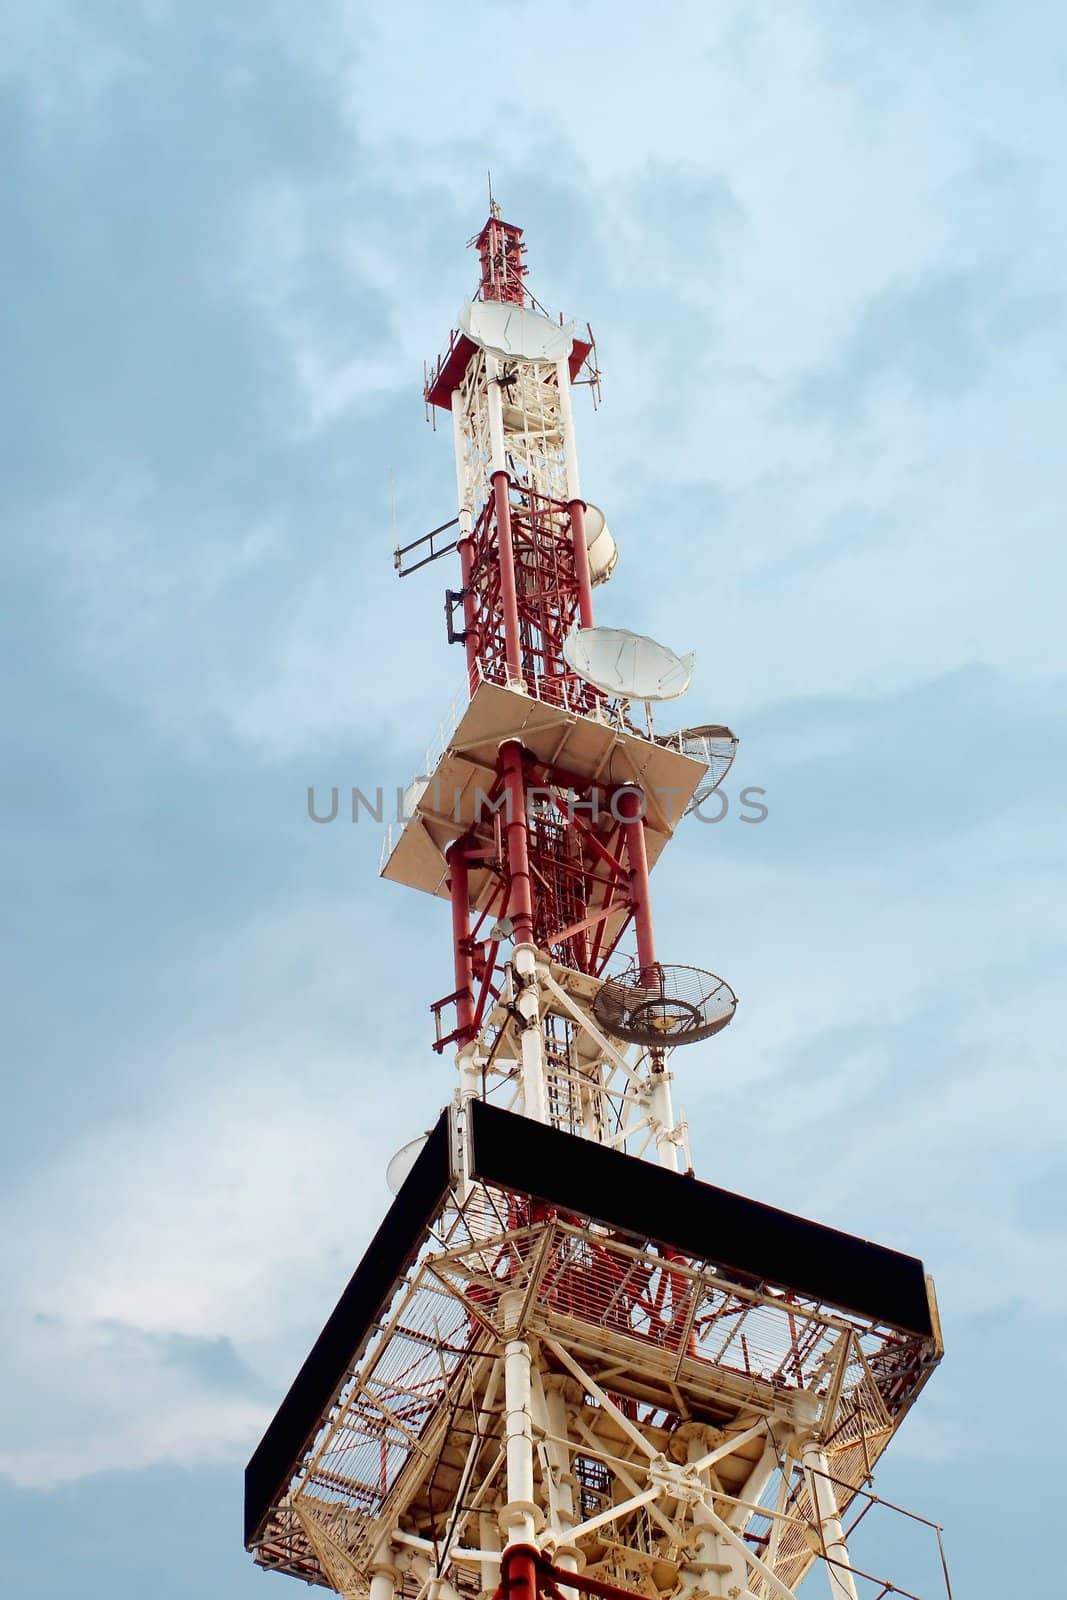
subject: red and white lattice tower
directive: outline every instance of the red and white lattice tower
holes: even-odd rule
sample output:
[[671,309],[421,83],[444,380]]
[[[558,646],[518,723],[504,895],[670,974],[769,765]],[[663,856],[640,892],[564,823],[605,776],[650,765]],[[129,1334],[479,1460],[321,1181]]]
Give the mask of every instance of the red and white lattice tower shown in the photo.
[[395,555],[402,575],[448,554],[458,558],[459,587],[445,594],[449,638],[465,649],[467,693],[442,750],[409,790],[406,821],[387,842],[383,877],[450,901],[454,990],[434,1006],[437,1050],[455,1049],[459,1087],[432,1131],[395,1164],[397,1198],[250,1463],[246,1477],[246,1543],[260,1565],[371,1600],[537,1600],[537,1596],[788,1600],[812,1563],[821,1562],[835,1600],[862,1595],[865,1576],[849,1557],[844,1522],[853,1503],[870,1505],[870,1471],[942,1353],[934,1297],[919,1261],[697,1181],[671,1094],[672,1052],[721,1030],[736,1005],[727,983],[691,963],[664,964],[654,938],[648,874],[682,816],[723,778],[737,741],[721,724],[657,732],[651,709],[686,690],[693,662],[634,633],[594,627],[593,595],[615,567],[615,541],[579,482],[572,398],[575,384],[597,385],[593,337],[545,314],[526,292],[523,235],[494,208],[477,239],[481,284],[425,385],[428,407],[451,414],[459,515]]

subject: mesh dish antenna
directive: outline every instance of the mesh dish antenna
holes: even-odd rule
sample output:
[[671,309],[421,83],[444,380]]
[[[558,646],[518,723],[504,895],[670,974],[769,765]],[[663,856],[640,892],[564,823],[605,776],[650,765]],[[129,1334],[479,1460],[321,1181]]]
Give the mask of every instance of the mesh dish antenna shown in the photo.
[[683,729],[671,734],[655,735],[655,742],[702,762],[709,768],[682,815],[689,815],[718,788],[734,760],[738,743],[737,737],[729,728],[722,725],[707,724]]
[[654,1048],[673,1046],[709,1038],[731,1022],[738,1002],[733,989],[718,976],[694,967],[656,964],[642,968],[638,963],[603,984],[593,1000],[593,1012],[600,1024],[616,1038]]
[[573,321],[562,326],[540,312],[508,301],[465,301],[458,318],[460,328],[474,344],[502,359],[553,363],[571,356],[575,325]]
[[662,701],[679,697],[688,689],[695,664],[694,654],[679,657],[667,647],[650,638],[620,628],[574,629],[563,643],[562,656],[572,670],[595,687],[611,695],[645,702]]

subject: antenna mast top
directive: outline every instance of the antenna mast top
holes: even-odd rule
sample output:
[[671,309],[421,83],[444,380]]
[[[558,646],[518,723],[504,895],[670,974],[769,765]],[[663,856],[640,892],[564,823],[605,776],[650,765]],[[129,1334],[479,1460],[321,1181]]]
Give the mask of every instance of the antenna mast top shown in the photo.
[[483,228],[473,241],[480,253],[481,277],[478,294],[482,300],[524,305],[527,297],[523,282],[527,269],[522,259],[527,247],[521,242],[523,230],[503,221],[500,205],[490,197],[490,214]]

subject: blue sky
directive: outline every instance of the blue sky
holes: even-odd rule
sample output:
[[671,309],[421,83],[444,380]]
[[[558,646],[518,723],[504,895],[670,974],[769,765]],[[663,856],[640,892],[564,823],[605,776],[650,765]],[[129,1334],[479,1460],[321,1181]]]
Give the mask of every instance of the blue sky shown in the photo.
[[[451,1069],[430,1054],[429,1002],[450,989],[446,908],[377,880],[377,830],[307,822],[306,786],[402,784],[420,765],[463,675],[441,629],[442,569],[395,581],[392,522],[411,538],[453,513],[449,440],[424,425],[420,379],[475,280],[466,242],[484,220],[486,167],[509,218],[527,227],[532,288],[546,304],[594,323],[604,375],[603,408],[578,414],[584,490],[606,509],[622,553],[598,617],[699,653],[684,719],[729,721],[744,741],[727,789],[767,788],[768,821],[684,827],[654,873],[660,949],[723,973],[742,997],[734,1027],[677,1062],[700,1176],[924,1256],[938,1282],[949,1355],[882,1465],[881,1492],[945,1523],[958,1595],[1002,1596],[1013,1484],[1024,1481],[1027,1537],[1052,1524],[1067,1259],[1062,1058],[1065,498],[1067,18],[1051,3],[766,4],[381,6],[37,0],[0,20],[0,97],[5,179],[2,472],[5,565],[5,1073],[0,1564],[16,1599],[251,1596],[279,1589],[240,1552],[241,1466],[386,1205],[385,1155],[427,1125],[452,1089]],[[926,1557],[890,1529],[868,1547],[920,1593]],[[1063,1594],[1053,1539],[1024,1561],[1030,1600]]]

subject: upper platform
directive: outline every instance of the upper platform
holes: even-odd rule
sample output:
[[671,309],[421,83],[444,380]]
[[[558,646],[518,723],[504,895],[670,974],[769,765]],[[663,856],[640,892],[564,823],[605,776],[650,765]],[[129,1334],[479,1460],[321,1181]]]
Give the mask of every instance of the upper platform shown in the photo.
[[[500,744],[517,739],[535,760],[557,774],[555,782],[581,781],[611,787],[636,783],[646,796],[646,848],[650,868],[659,856],[708,769],[706,763],[631,731],[617,718],[588,716],[563,704],[566,686],[563,680],[534,680],[543,697],[482,679],[434,768],[408,794],[411,814],[398,835],[391,829],[383,856],[382,877],[448,899],[446,851],[455,840],[480,826],[491,836],[493,815],[485,803],[496,777]],[[470,894],[472,907],[482,908],[498,880],[488,868],[471,863]],[[561,693],[556,701],[548,699],[549,687]]]

